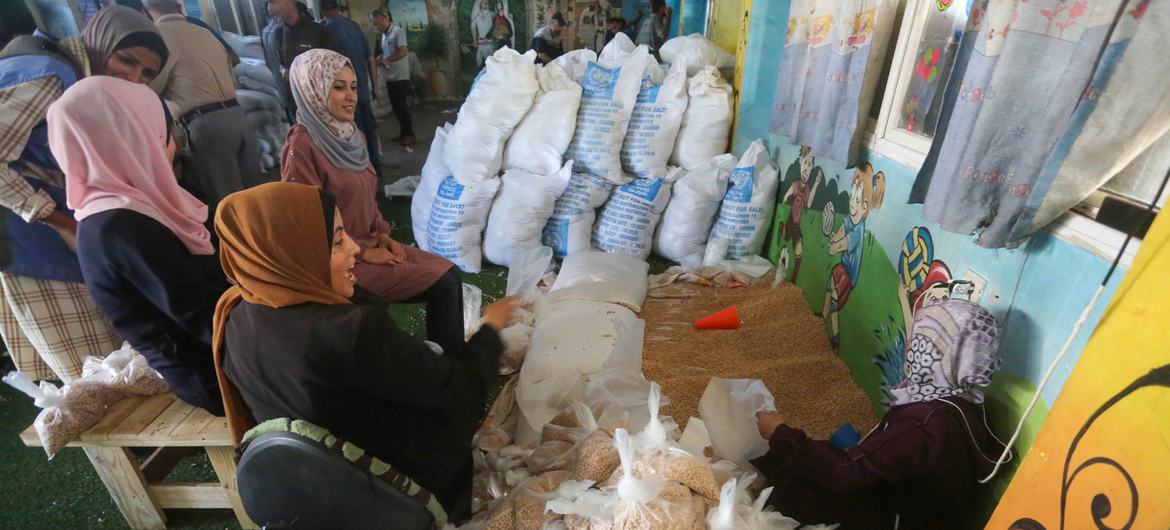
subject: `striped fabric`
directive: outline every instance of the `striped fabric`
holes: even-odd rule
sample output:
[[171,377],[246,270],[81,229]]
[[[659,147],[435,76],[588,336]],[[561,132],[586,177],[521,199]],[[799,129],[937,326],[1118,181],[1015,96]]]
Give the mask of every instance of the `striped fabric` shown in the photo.
[[56,378],[66,382],[81,376],[83,361],[86,356],[104,356],[120,348],[122,341],[96,307],[83,284],[37,279],[0,272],[0,333],[18,369],[34,379]]
[[263,422],[246,432],[237,450],[237,455],[242,455],[251,441],[264,434],[275,432],[290,432],[311,440],[342,456],[355,467],[376,477],[420,503],[432,514],[436,528],[443,528],[447,521],[447,514],[437,499],[427,490],[383,461],[366,453],[363,449],[332,435],[328,430],[303,420],[291,420],[287,418],[277,418]]

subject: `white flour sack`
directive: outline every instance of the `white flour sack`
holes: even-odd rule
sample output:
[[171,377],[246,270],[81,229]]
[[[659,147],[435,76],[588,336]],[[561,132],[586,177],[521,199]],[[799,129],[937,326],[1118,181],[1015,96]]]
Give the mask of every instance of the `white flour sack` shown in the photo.
[[668,40],[661,46],[660,53],[663,61],[674,66],[680,65],[687,69],[687,76],[696,76],[704,67],[711,66],[721,69],[734,69],[736,57],[696,32],[695,34],[680,36]]
[[626,35],[619,33],[602,51],[597,62],[587,63],[581,82],[583,89],[576,130],[565,157],[574,160],[578,171],[587,171],[617,184],[624,184],[627,180],[621,169],[620,153],[640,87],[649,52],[645,46],[635,46]]
[[707,67],[689,81],[688,93],[689,101],[669,164],[692,171],[715,156],[726,152],[734,113],[734,90],[721,76],[715,67]]
[[457,120],[449,135],[444,158],[453,175],[463,184],[472,184],[497,176],[501,168],[505,144],[515,128],[532,106],[539,86],[536,76],[535,51],[530,51],[522,55],[506,47],[498,50],[487,59],[484,69],[476,79],[468,96],[460,109]]
[[656,63],[651,56],[644,75],[620,154],[623,170],[641,179],[666,174],[666,166],[672,152],[687,105],[687,86],[685,70],[680,67],[668,71]]
[[493,263],[510,267],[518,253],[541,246],[542,230],[553,213],[557,199],[563,194],[572,174],[572,161],[551,175],[540,175],[517,169],[506,170],[502,178],[501,190],[491,209],[484,238],[484,256]]
[[554,61],[574,82],[581,83],[585,69],[589,63],[596,62],[598,58],[597,53],[589,49],[580,49],[566,52]]
[[672,168],[666,177],[646,178],[637,178],[615,190],[609,200],[602,209],[593,233],[592,244],[598,250],[610,253],[633,256],[646,260],[651,251],[654,233],[663,212],[671,200],[671,186],[683,173],[680,168]]
[[503,161],[503,169],[523,169],[541,175],[548,175],[558,171],[563,163],[563,156],[574,134],[582,89],[556,62],[538,69],[537,73],[540,89],[532,108],[516,128],[506,146]]
[[758,255],[761,251],[770,226],[778,188],[778,170],[770,159],[762,140],[758,139],[749,146],[730,175],[728,188],[719,212],[718,218],[708,240],[703,262],[707,266],[716,266],[724,260],[734,260]]
[[443,159],[444,146],[452,125],[447,123],[437,128],[431,145],[431,149],[421,171],[420,182],[412,196],[411,205],[411,218],[414,237],[418,248],[429,251],[427,231],[430,218],[430,214],[435,194],[442,180],[451,175]]
[[493,178],[471,185],[464,185],[452,176],[447,176],[440,183],[435,194],[429,218],[427,239],[429,251],[453,262],[466,273],[480,272],[482,255],[481,240],[491,205],[500,184],[500,178]]
[[566,190],[556,201],[553,214],[546,224],[542,233],[542,244],[552,248],[556,257],[564,257],[577,252],[591,250],[591,234],[596,215],[596,209],[606,202],[614,185],[596,175],[574,170]]
[[701,265],[708,237],[726,191],[728,178],[736,163],[735,157],[730,154],[722,154],[710,160],[695,170],[686,174],[673,186],[672,197],[663,215],[654,239],[654,249],[657,254],[667,259],[689,265]]

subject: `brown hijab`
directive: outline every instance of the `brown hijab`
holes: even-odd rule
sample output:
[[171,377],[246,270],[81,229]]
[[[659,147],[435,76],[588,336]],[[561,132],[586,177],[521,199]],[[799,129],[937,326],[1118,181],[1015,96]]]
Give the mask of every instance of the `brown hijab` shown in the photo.
[[215,366],[231,434],[236,445],[255,421],[237,390],[223,372],[222,347],[226,325],[232,309],[241,301],[277,308],[306,303],[331,304],[350,304],[350,300],[331,289],[329,266],[332,244],[334,202],[331,195],[307,185],[278,182],[265,184],[229,195],[220,203],[215,220],[215,229],[221,241],[220,259],[227,278],[233,284],[221,297],[215,309],[212,340]]

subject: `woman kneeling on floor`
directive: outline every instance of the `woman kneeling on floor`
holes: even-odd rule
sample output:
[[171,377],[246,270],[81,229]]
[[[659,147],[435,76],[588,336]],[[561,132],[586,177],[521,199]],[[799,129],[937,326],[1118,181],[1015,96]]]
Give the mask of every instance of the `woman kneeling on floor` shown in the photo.
[[991,375],[999,369],[999,326],[992,315],[980,306],[964,300],[944,300],[922,308],[915,315],[904,367],[905,379],[890,390],[894,398],[880,424],[857,445],[843,450],[826,441],[809,439],[803,432],[784,424],[780,413],[758,413],[760,434],[769,440],[769,453],[752,462],[775,488],[769,501],[782,513],[805,523],[842,523],[842,529],[958,529],[976,526],[974,494],[978,480],[989,473],[995,461],[988,453],[1001,451],[986,423],[981,387],[989,386]]
[[323,49],[312,49],[296,57],[290,68],[291,93],[297,104],[297,124],[290,129],[282,154],[282,181],[307,184],[321,188],[335,197],[349,235],[358,248],[354,272],[359,286],[388,302],[425,302],[427,337],[449,353],[463,346],[462,283],[458,269],[450,262],[438,256],[400,243],[390,237],[391,227],[379,212],[376,200],[378,179],[369,159],[364,137],[353,121],[357,100],[357,79],[350,61],[338,53]]
[[516,305],[509,297],[485,308],[483,327],[456,353],[435,354],[421,341],[399,329],[382,305],[353,305],[355,259],[359,248],[350,237],[332,195],[313,187],[289,183],[271,183],[230,195],[221,204],[214,223],[221,242],[222,266],[233,285],[220,300],[215,317],[216,360],[232,433],[238,443],[243,433],[255,423],[285,417],[313,422],[388,463],[436,495],[454,522],[469,516],[472,474],[471,441],[489,391],[497,381],[497,363],[502,347],[496,331],[507,325]]

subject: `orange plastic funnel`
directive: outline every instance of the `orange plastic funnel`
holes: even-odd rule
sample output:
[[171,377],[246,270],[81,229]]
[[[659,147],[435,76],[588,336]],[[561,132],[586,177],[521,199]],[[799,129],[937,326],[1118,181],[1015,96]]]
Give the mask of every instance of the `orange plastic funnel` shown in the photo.
[[740,326],[740,321],[736,306],[729,307],[694,321],[694,327],[697,329],[738,329]]

